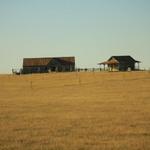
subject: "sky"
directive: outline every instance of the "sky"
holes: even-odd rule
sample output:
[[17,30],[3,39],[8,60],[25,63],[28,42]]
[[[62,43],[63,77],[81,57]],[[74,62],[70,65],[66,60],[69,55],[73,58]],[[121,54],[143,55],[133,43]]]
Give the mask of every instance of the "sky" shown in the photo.
[[140,65],[142,69],[150,69],[150,0],[0,0],[0,73],[11,73],[12,68],[22,68],[23,58],[44,57],[76,56],[76,67],[91,68],[98,67],[98,63],[106,60],[113,55],[130,55],[137,60],[142,62]]

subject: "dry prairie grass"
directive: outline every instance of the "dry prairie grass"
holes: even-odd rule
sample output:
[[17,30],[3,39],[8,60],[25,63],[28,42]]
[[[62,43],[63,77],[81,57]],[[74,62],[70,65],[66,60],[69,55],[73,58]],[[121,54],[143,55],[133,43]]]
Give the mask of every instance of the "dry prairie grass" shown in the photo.
[[101,150],[146,150],[150,149],[150,72],[118,72],[114,73],[102,72],[100,73],[60,73],[29,75],[16,76],[10,75],[1,75],[0,78],[0,150]]

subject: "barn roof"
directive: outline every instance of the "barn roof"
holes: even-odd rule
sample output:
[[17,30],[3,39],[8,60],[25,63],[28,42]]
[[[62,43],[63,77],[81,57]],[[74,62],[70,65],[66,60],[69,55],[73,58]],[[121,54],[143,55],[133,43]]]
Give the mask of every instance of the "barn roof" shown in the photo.
[[75,64],[75,57],[44,57],[42,58],[24,58],[23,61],[23,67],[28,66],[47,66],[51,61],[51,60],[55,59],[61,63],[62,64]]

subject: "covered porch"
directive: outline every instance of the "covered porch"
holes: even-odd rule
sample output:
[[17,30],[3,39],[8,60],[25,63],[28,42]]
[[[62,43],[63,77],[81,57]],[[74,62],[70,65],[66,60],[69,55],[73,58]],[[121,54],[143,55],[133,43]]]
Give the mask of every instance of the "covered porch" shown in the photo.
[[[117,60],[113,59],[112,60],[106,61],[105,62],[102,62],[97,65],[100,65],[100,68],[103,69],[105,71],[107,70],[107,71],[119,71],[119,62]],[[102,67],[101,67],[102,66]]]

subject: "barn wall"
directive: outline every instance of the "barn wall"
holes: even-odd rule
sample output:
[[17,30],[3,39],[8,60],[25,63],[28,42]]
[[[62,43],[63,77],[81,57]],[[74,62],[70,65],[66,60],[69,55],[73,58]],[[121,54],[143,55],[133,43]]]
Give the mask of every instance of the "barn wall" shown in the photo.
[[33,73],[44,73],[48,72],[46,67],[44,66],[33,66],[31,67],[23,67],[23,72],[24,74]]
[[23,67],[23,74],[37,73],[41,73],[56,72],[68,72],[75,71],[75,65],[68,65],[70,64],[66,65],[60,65],[56,64],[58,65],[53,65],[49,66],[51,65],[47,66],[35,66],[27,67]]

